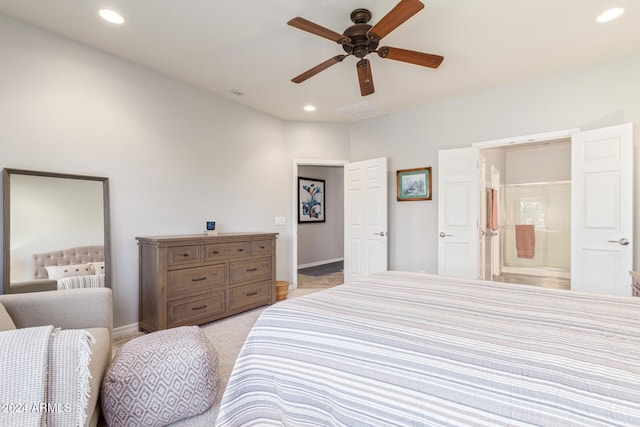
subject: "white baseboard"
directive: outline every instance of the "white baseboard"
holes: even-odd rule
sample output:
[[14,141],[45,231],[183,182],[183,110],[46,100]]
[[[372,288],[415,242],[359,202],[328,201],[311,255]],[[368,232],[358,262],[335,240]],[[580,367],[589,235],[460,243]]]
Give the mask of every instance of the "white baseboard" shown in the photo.
[[139,331],[139,326],[138,322],[133,324],[127,325],[115,328],[113,328],[112,332],[112,336],[117,336]]
[[297,269],[302,269],[312,267],[328,264],[336,262],[343,261],[344,260],[343,256],[342,258],[338,258],[320,261],[309,263],[298,265]]

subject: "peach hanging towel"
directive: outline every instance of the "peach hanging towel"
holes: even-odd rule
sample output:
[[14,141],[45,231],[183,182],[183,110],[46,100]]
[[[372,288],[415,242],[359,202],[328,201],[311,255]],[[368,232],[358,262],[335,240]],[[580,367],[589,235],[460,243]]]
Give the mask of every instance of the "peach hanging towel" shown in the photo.
[[487,228],[494,231],[499,229],[498,214],[498,197],[496,189],[490,189],[489,191],[488,212],[487,216],[488,220]]
[[517,255],[518,258],[522,258],[533,259],[535,252],[535,226],[532,224],[519,224],[515,226],[515,235]]

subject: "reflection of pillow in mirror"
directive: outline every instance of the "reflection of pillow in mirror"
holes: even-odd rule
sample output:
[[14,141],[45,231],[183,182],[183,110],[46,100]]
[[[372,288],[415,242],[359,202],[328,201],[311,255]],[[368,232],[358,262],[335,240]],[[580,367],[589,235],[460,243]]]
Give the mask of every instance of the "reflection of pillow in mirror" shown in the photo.
[[55,280],[61,279],[67,277],[79,276],[84,275],[88,275],[92,274],[91,264],[87,263],[83,264],[60,266],[47,266],[45,267],[48,273],[49,278]]
[[89,263],[91,266],[92,271],[91,269],[92,274],[105,274],[105,263],[104,261],[102,262],[93,262]]

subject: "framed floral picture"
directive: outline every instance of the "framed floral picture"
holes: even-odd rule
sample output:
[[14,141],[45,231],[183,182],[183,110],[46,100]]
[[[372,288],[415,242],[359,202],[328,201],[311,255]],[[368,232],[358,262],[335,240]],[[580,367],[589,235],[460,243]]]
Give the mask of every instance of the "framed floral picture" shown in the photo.
[[418,168],[402,170],[397,170],[397,201],[407,201],[428,200],[432,200],[432,196],[431,192],[432,186],[431,167],[426,167],[422,168]]
[[298,223],[308,223],[325,222],[325,180],[301,177],[298,177]]

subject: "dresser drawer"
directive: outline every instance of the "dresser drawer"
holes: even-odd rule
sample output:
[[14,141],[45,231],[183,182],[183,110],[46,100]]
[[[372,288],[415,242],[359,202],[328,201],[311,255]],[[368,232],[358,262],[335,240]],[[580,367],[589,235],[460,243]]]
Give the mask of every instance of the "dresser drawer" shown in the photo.
[[168,248],[168,264],[170,267],[173,266],[193,263],[202,261],[202,245],[192,245],[188,246],[180,246],[172,247]]
[[271,299],[272,281],[264,281],[261,282],[230,288],[229,293],[229,310],[231,310],[245,306],[261,303],[269,303]]
[[272,240],[261,240],[259,241],[253,241],[251,244],[251,255],[270,255],[272,251]]
[[224,290],[219,290],[205,295],[193,297],[172,301],[168,303],[168,327],[171,327],[194,324],[193,325],[199,324],[199,320],[205,318],[224,312],[226,308],[225,305],[226,295]]
[[168,298],[200,292],[204,292],[218,288],[224,288],[226,283],[225,278],[225,264],[221,264],[211,266],[190,268],[170,271],[168,279]]
[[255,280],[266,280],[271,279],[271,271],[272,261],[271,256],[267,258],[254,259],[232,262],[229,265],[229,284],[240,283]]
[[250,252],[250,242],[236,242],[232,243],[223,243],[209,244],[205,246],[206,260],[209,261],[214,261],[233,258],[237,258],[249,256]]

